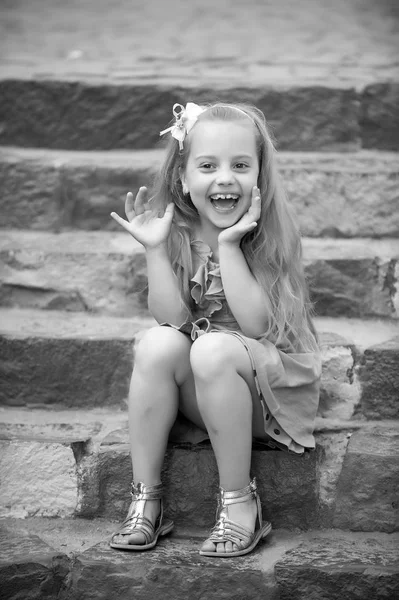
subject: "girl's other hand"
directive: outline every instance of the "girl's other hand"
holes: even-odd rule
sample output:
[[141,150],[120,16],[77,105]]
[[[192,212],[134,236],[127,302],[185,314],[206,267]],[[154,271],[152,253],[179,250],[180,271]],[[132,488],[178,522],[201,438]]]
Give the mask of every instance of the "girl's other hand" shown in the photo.
[[243,215],[239,221],[232,226],[225,229],[219,234],[218,239],[219,245],[238,245],[245,234],[253,230],[257,226],[257,222],[260,217],[261,211],[261,204],[260,191],[258,187],[254,186],[252,190],[252,195],[251,204],[247,212]]
[[172,220],[174,212],[174,204],[170,203],[167,207],[163,215],[159,216],[152,211],[148,203],[148,192],[146,187],[141,187],[134,201],[131,191],[127,195],[125,205],[126,220],[122,218],[116,213],[111,213],[111,217],[125,229],[140,243],[146,248],[153,248],[166,243],[170,232]]

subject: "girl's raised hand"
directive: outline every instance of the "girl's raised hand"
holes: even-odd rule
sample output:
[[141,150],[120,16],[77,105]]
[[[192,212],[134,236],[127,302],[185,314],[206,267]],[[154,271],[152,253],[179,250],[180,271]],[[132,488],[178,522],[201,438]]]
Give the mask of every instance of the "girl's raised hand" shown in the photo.
[[116,213],[111,213],[111,217],[125,229],[140,243],[146,248],[152,248],[164,244],[167,240],[170,232],[172,220],[174,212],[174,204],[170,202],[162,216],[155,215],[148,205],[148,193],[146,187],[141,187],[134,201],[133,194],[129,192],[127,195],[125,205],[126,220],[122,218]]
[[260,217],[261,211],[261,204],[260,191],[258,187],[254,186],[252,190],[252,195],[251,204],[247,212],[243,215],[239,221],[232,226],[223,230],[219,235],[218,238],[219,245],[239,244],[243,236],[247,233],[253,230],[257,226],[257,222]]

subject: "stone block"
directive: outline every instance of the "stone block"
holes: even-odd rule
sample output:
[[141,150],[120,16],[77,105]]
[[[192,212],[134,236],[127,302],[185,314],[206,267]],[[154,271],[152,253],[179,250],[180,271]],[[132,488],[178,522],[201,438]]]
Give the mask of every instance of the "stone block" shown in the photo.
[[335,527],[357,531],[374,531],[391,532],[399,530],[399,434],[397,429],[389,429],[380,427],[353,433],[345,457],[337,488],[336,509],[333,523]]
[[65,554],[57,552],[45,543],[40,537],[26,533],[25,535],[20,533],[16,538],[13,530],[0,525],[0,587],[2,600],[18,600],[22,599],[31,600],[58,600],[61,593],[67,589],[67,581],[71,566],[71,561]]
[[56,230],[62,222],[62,208],[60,204],[60,191],[58,170],[54,165],[44,161],[31,160],[26,164],[19,160],[10,160],[9,154],[0,149],[0,179],[2,191],[0,199],[0,207],[2,218],[2,227],[21,228],[50,229]]
[[[274,527],[309,529],[318,526],[318,498],[316,464],[316,452],[299,457],[281,452],[254,448],[252,462],[252,474],[257,477],[260,496],[266,499],[263,504],[264,518],[272,522]],[[210,528],[214,523],[218,485],[217,469],[213,452],[209,444],[185,447],[169,446],[165,459],[162,478],[166,489],[165,496],[165,513],[180,526],[195,526]],[[82,468],[99,480],[100,505],[96,516],[100,516],[121,521],[125,518],[130,501],[130,486],[132,479],[132,471],[129,444],[115,444],[108,446],[104,444],[99,451],[95,470],[91,464],[87,468],[82,460]]]
[[1,479],[0,502],[0,517],[14,517],[23,518],[31,516],[60,517],[74,516],[78,503],[78,478],[75,457],[71,445],[52,442],[47,443],[31,440],[0,440],[0,467]]
[[86,232],[55,235],[46,233],[14,232],[4,234],[0,247],[0,303],[4,306],[17,308],[35,308],[51,310],[64,310],[74,312],[106,313],[111,315],[128,316],[137,316],[148,315],[147,302],[147,278],[145,257],[141,246],[125,237],[118,236],[115,241],[110,233],[105,238],[100,234]]
[[302,235],[312,237],[350,238],[355,237],[398,237],[399,230],[398,193],[399,167],[396,153],[374,152],[344,154],[314,153],[310,154],[294,153],[279,153],[279,168],[289,200],[294,210]]
[[399,563],[396,544],[398,540],[378,539],[353,539],[336,537],[329,539],[313,540],[287,552],[283,558],[275,564],[275,576],[278,584],[281,600],[367,600],[393,600],[399,596]]
[[0,343],[1,352],[0,371],[0,404],[19,406],[57,405],[70,408],[104,407],[111,404],[115,407],[124,407],[128,392],[133,360],[133,343],[138,332],[147,326],[146,322],[114,318],[99,317],[54,311],[22,311],[4,310]]
[[396,288],[392,280],[392,275],[396,265],[397,258],[395,257],[390,260],[380,259],[377,255],[375,258],[343,259],[329,259],[308,260],[305,264],[305,271],[309,285],[311,299],[315,306],[317,316],[343,316],[360,318],[371,317],[399,317],[392,300],[396,294]]
[[377,83],[366,86],[362,94],[361,101],[361,131],[363,148],[378,148],[386,150],[399,150],[399,116],[398,112],[399,100],[399,83],[391,81],[386,83]]
[[115,406],[123,406],[127,397],[132,365],[132,342],[119,340],[59,339],[43,339],[35,338],[15,339],[0,337],[0,345],[2,357],[1,371],[3,375],[0,394],[0,404],[19,405],[61,405],[65,407],[95,406],[99,407],[108,405],[111,401]]
[[365,351],[358,369],[358,376],[361,383],[361,401],[357,411],[369,419],[399,419],[399,336],[369,348]]
[[334,432],[317,432],[316,436],[317,444],[319,451],[318,455],[319,515],[320,525],[327,528],[332,527],[332,523],[336,505],[337,491],[337,486],[341,473],[343,464],[351,434],[345,431],[338,431]]
[[322,374],[320,390],[320,398],[318,412],[318,416],[325,418],[351,419],[355,413],[356,407],[360,399],[360,388],[353,375],[355,361],[354,354],[354,350],[350,343],[339,335],[329,334],[323,334],[319,337],[322,357]]
[[[0,133],[0,144],[8,145],[82,150],[152,148],[159,144],[159,132],[167,126],[171,108],[177,99],[183,104],[195,98],[197,103],[217,101],[236,101],[253,103],[263,111],[278,141],[279,149],[308,150],[354,149],[359,146],[360,129],[358,120],[359,112],[358,95],[354,89],[342,89],[319,86],[291,87],[280,89],[263,86],[210,89],[209,87],[187,88],[177,85],[92,84],[81,79],[79,83],[51,79],[43,80],[33,78],[29,80],[5,79],[0,81],[0,121],[6,123]],[[146,118],[143,120],[143,106],[146,106]]]

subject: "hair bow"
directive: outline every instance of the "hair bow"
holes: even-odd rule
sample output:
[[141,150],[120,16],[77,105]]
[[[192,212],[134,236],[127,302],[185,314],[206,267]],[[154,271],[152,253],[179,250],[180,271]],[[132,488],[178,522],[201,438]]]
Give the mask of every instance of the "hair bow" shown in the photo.
[[206,110],[194,103],[188,102],[185,108],[180,104],[177,103],[173,105],[173,114],[176,120],[175,124],[168,128],[160,132],[160,136],[165,134],[171,132],[172,137],[179,141],[179,149],[183,150],[183,142],[186,136],[192,128],[197,120],[199,115]]

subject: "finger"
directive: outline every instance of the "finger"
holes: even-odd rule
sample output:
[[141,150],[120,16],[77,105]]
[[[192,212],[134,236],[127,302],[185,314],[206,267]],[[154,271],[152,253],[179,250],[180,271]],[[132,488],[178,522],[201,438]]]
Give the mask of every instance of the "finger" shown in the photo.
[[141,186],[143,187],[140,187],[135,201],[134,208],[137,215],[139,215],[143,213],[146,209],[148,194],[147,188],[145,186]]
[[251,204],[250,208],[248,212],[251,216],[251,220],[256,220],[260,217],[261,209],[261,202],[260,191],[258,187],[254,185],[252,192]]
[[175,204],[173,203],[169,203],[166,208],[164,215],[164,219],[165,218],[168,220],[172,220],[174,214]]
[[134,202],[133,194],[130,192],[127,193],[125,204],[125,213],[127,218],[129,222],[135,217]]
[[112,218],[124,228],[128,231],[129,231],[129,227],[130,223],[118,215],[117,213],[113,212],[110,215]]

